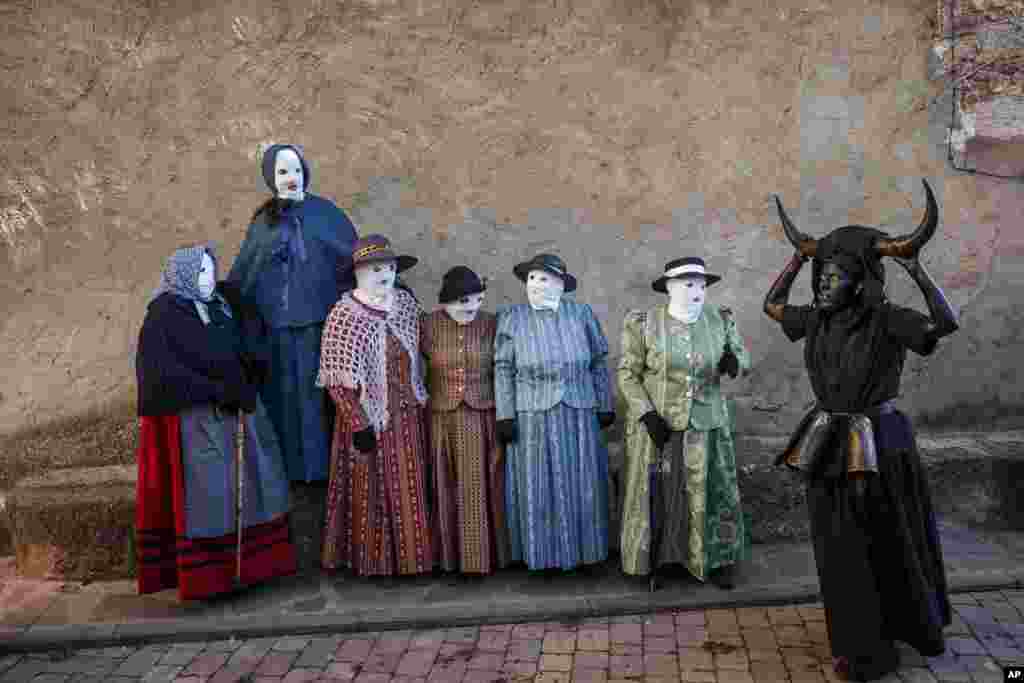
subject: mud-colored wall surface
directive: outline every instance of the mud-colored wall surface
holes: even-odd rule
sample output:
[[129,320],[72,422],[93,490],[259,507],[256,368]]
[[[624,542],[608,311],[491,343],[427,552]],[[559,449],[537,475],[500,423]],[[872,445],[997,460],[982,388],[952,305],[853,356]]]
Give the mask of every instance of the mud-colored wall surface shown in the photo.
[[[725,279],[709,291],[709,300],[733,307],[756,360],[753,374],[733,384],[742,431],[787,432],[811,399],[801,353],[761,311],[762,297],[789,256],[770,198],[778,192],[803,230],[818,235],[845,223],[870,224],[896,233],[912,230],[923,214],[922,176],[930,180],[942,208],[942,223],[923,259],[962,312],[962,330],[927,360],[911,358],[904,373],[904,407],[943,426],[1022,411],[1024,191],[1018,183],[957,174],[944,161],[951,99],[935,65],[936,0],[776,2],[615,0],[522,2],[172,1],[39,0],[0,3],[0,260],[0,434],[134,395],[133,352],[145,302],[169,253],[181,244],[214,238],[232,260],[254,208],[268,195],[257,168],[259,144],[287,140],[305,145],[314,173],[312,190],[347,207],[362,232],[381,231],[422,260],[409,279],[423,300],[433,306],[443,271],[462,262],[493,278],[487,307],[521,298],[511,265],[541,249],[559,252],[582,281],[577,298],[595,306],[616,355],[624,311],[660,301],[649,285],[669,258],[699,254]],[[888,267],[891,298],[924,309],[900,268]],[[794,292],[795,301],[809,298],[809,267]]]

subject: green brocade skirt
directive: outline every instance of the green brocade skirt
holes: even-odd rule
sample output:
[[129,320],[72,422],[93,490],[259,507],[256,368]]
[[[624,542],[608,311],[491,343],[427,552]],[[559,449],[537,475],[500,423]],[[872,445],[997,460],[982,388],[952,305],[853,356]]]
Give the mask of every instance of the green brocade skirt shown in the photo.
[[737,483],[735,448],[732,429],[725,428],[703,431],[691,429],[673,433],[661,454],[656,495],[651,499],[649,466],[657,452],[645,426],[633,419],[627,422],[621,551],[623,570],[626,574],[645,575],[651,573],[651,509],[659,519],[660,537],[656,566],[681,563],[695,577],[703,581],[712,570],[738,562],[749,557],[750,541]]

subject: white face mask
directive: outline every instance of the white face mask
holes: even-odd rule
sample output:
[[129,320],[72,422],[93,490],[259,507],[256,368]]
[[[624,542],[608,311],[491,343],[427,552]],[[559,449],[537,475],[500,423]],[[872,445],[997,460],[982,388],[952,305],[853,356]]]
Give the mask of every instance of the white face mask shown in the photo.
[[469,323],[475,320],[484,300],[484,294],[483,292],[462,297],[455,301],[443,305],[444,309],[447,313],[456,323],[464,325]]
[[706,282],[704,277],[696,277],[674,278],[667,281],[666,286],[670,301],[669,306],[669,312],[672,317],[688,324],[695,322],[700,316],[705,302]]
[[396,261],[376,262],[357,267],[354,272],[357,284],[357,291],[364,302],[373,306],[384,309],[389,309],[393,299],[394,287],[396,276]]
[[304,177],[302,165],[298,155],[292,149],[283,149],[276,154],[275,161],[274,177],[278,198],[302,201],[304,197]]
[[544,270],[534,270],[529,272],[526,283],[526,290],[529,303],[534,310],[557,310],[564,290],[564,283],[562,279]]
[[200,298],[205,301],[209,301],[215,291],[216,279],[215,265],[209,254],[204,253],[202,257],[202,262],[198,276],[197,286]]

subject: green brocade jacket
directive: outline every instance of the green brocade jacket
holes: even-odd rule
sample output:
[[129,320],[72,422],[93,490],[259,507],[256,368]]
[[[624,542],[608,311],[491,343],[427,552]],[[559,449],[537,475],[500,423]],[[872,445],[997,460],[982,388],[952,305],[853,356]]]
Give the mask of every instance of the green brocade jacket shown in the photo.
[[640,417],[654,409],[675,432],[690,429],[705,431],[732,426],[731,412],[721,391],[721,377],[716,367],[728,343],[737,358],[741,373],[746,374],[751,366],[751,360],[730,310],[725,307],[705,305],[697,321],[689,325],[678,321],[668,315],[668,305],[660,304],[649,310],[631,311],[625,317],[617,376],[619,391],[628,404],[626,425],[634,428]]

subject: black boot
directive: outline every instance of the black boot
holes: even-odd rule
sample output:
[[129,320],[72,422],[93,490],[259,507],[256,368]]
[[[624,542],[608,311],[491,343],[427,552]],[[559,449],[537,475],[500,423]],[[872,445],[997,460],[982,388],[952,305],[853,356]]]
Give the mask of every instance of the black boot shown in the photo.
[[716,569],[711,572],[709,576],[709,581],[722,590],[732,590],[735,586],[735,580],[734,576],[733,565],[727,565]]

